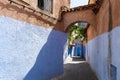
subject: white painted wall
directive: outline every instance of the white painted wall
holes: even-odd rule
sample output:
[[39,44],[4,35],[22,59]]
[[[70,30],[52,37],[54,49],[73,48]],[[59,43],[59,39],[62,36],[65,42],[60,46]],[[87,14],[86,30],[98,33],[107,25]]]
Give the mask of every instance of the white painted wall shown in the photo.
[[0,17],[0,80],[46,80],[51,78],[52,77],[60,74],[63,73],[63,57],[64,45],[67,39],[67,34],[62,32],[39,26],[32,25],[27,23],[12,19],[7,17],[1,16]]

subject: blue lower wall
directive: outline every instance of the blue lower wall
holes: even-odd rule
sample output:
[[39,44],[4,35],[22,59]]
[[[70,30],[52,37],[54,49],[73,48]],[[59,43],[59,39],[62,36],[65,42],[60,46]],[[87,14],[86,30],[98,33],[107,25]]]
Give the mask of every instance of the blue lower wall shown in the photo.
[[95,72],[98,77],[99,80],[108,80],[108,68],[107,70],[108,66],[107,62],[108,52],[108,33],[105,33],[103,34],[99,36],[98,36],[92,40],[88,42],[86,46],[87,46],[87,51],[88,61],[90,64],[92,68]]
[[48,28],[44,28],[39,26],[32,25],[27,23],[18,21],[13,19],[2,16],[0,16],[0,80],[45,80],[49,79],[54,76],[62,73],[63,71],[63,51],[64,45],[67,39],[67,34],[54,30]]
[[[120,80],[120,57],[119,59],[120,55],[120,36],[119,38],[120,32],[120,26],[119,26],[115,28],[110,32],[108,34],[108,32],[96,37],[96,38],[93,39],[88,42],[86,46],[87,50],[86,49],[87,53],[87,60],[90,64],[92,68],[95,72],[98,77],[99,80],[109,80],[109,76],[108,72],[109,72],[108,64],[108,60],[109,48],[108,49],[109,40],[108,36],[110,33],[111,39],[111,49],[112,57],[111,62],[112,60],[111,66],[112,64],[111,68],[111,70],[112,72],[110,73],[115,75],[110,75],[111,79],[112,80]],[[112,67],[113,65],[114,67],[113,69]]]
[[[120,36],[119,38],[120,34],[120,26],[117,26],[116,28],[111,31],[111,36],[112,40],[110,41],[112,41],[111,46],[112,44],[112,66],[113,64],[116,68],[116,73],[115,74],[117,75],[112,75],[116,77],[116,80],[120,80]],[[115,72],[115,71],[114,70],[114,72]],[[115,80],[115,79],[114,78],[114,80]]]

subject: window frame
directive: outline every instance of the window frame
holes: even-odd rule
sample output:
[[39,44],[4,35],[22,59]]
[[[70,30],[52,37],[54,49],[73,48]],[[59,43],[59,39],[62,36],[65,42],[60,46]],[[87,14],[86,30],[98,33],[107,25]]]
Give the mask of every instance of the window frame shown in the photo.
[[[42,10],[46,11],[50,13],[53,13],[53,0],[49,0],[51,1],[51,10],[49,10],[45,9],[45,5],[44,0],[38,0],[37,7]],[[42,3],[39,2],[42,1]]]

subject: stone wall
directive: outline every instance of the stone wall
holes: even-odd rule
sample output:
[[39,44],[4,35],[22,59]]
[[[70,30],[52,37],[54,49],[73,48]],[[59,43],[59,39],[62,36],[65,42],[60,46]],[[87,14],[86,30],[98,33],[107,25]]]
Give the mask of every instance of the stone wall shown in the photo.
[[89,4],[95,4],[96,0],[89,0]]
[[[36,12],[33,12],[33,11],[26,8],[24,8],[21,6],[19,6],[13,3],[11,5],[10,2],[7,0],[3,0],[1,1],[0,2],[0,15],[6,16],[11,18],[15,18],[14,19],[26,22],[32,24],[45,27],[50,28],[52,28],[56,30],[62,31],[64,30],[64,26],[62,21],[60,22],[56,19],[58,19],[61,7],[66,3],[67,3],[68,0],[67,0],[63,2],[59,2],[59,0],[58,1],[54,0],[52,1],[55,1],[53,5],[53,10],[54,10],[52,14],[48,14],[43,11],[43,13],[47,14],[49,16],[42,15]],[[36,9],[34,9],[38,11],[40,10]],[[67,6],[69,6],[68,3]],[[32,8],[32,7],[33,6],[29,7]]]
[[[53,17],[57,17],[58,18],[59,17],[59,13],[62,6],[67,6],[69,9],[70,5],[70,1],[68,0],[51,0],[52,4],[50,5],[52,5],[52,9],[53,9],[51,14]],[[28,3],[29,5],[30,3],[30,6],[38,10],[39,9],[38,6],[38,0],[22,0]],[[49,5],[48,2],[47,4]],[[49,14],[50,16],[50,11]],[[17,0],[19,1],[21,0]],[[43,12],[44,12],[44,11],[43,10]]]
[[92,10],[90,9],[86,10],[75,11],[71,12],[73,11],[65,13],[63,16],[64,26],[64,30],[65,30],[71,26],[73,24],[77,22],[84,21],[82,22],[86,22],[90,24],[94,27],[96,27],[96,17]]

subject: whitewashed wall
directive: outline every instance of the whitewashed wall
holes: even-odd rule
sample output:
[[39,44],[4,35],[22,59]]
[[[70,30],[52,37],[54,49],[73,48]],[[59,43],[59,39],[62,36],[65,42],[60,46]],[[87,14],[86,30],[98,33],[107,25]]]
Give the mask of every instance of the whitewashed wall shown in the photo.
[[92,68],[95,72],[99,79],[100,80],[108,80],[107,62],[108,52],[108,33],[105,33],[103,34],[99,36],[98,36],[92,40],[87,43],[86,48],[87,46],[87,51],[88,59],[87,59],[90,64]]
[[[92,68],[98,77],[99,80],[109,80],[108,71],[108,60],[107,62],[108,56],[108,52],[109,54],[108,48],[109,50],[108,46],[109,42],[108,38],[109,40],[108,35],[109,33],[108,32],[106,33],[102,33],[104,34],[100,35],[89,41],[88,42],[86,46],[87,50],[86,49],[87,53],[87,60],[90,64]],[[116,66],[116,73],[110,72],[114,75],[111,75],[111,80],[120,80],[120,73],[119,75],[120,71],[120,36],[119,38],[120,34],[120,28],[118,25],[118,27],[113,29],[110,33],[111,38],[111,43],[112,57],[112,61],[111,66],[112,64],[115,68]],[[115,77],[116,75],[116,79]]]
[[0,17],[0,80],[45,80],[57,75],[63,73],[63,51],[64,45],[67,39],[67,34],[54,30],[48,28],[44,28],[40,26],[37,26],[33,25],[23,22],[12,19],[7,17],[1,16]]
[[112,42],[111,46],[112,44],[112,65],[114,65],[115,66],[117,70],[116,74],[117,80],[120,80],[120,26],[117,27],[111,31]]

